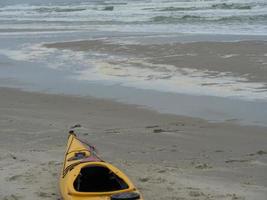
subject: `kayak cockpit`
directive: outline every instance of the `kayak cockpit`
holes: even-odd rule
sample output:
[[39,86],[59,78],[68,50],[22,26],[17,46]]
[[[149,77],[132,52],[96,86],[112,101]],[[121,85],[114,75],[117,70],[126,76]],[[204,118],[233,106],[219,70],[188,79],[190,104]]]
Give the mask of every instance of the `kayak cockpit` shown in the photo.
[[63,199],[66,200],[98,200],[102,199],[119,200],[143,200],[139,192],[132,183],[126,175],[114,166],[106,162],[99,158],[94,147],[86,142],[77,138],[73,132],[70,132],[61,176],[60,177],[60,191]]
[[81,168],[79,175],[76,178],[73,185],[75,190],[79,192],[109,192],[128,189],[129,187],[127,183],[107,167],[106,166],[94,165],[91,165]]

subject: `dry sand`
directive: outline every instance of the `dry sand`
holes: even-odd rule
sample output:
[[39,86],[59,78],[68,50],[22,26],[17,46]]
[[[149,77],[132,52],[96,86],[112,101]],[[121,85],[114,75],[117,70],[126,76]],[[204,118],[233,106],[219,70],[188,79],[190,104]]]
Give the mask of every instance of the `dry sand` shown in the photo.
[[156,113],[145,109],[98,99],[24,92],[13,89],[1,88],[0,93],[0,149],[0,199],[7,200],[50,200],[58,199],[57,179],[63,158],[69,127],[77,123],[83,126],[78,130],[79,136],[96,145],[101,156],[114,164],[127,173],[142,192],[146,200],[202,200],[207,199],[230,200],[234,199],[261,200],[267,200],[267,128],[235,125],[230,121],[226,123],[210,123],[203,120]]

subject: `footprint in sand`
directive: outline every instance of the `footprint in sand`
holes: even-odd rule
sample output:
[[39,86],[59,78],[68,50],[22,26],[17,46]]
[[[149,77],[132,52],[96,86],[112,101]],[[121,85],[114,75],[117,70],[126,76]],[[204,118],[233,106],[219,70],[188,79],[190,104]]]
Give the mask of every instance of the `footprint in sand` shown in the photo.
[[231,197],[231,200],[245,200],[245,198],[237,195],[238,194],[228,194],[225,196]]
[[172,196],[168,196],[165,198],[163,199],[177,200],[187,200],[187,199],[183,197]]
[[205,163],[202,164],[199,164],[194,167],[197,169],[210,169],[213,167]]
[[142,182],[147,182],[151,179],[147,177],[143,177],[145,178],[139,178],[139,181]]
[[18,159],[17,158],[15,155],[11,154],[10,153],[10,157],[14,160]]
[[9,182],[14,181],[16,181],[22,178],[22,175],[14,175],[5,179]]
[[166,130],[158,128],[159,129],[153,129],[153,133],[159,133],[166,132]]
[[40,197],[45,198],[51,197],[52,196],[48,193],[43,192],[39,192],[36,194]]
[[169,193],[170,192],[174,191],[174,188],[169,186],[167,186],[166,189]]
[[33,183],[37,181],[34,179],[34,175],[28,172],[26,172],[26,173],[14,175],[11,176],[6,178],[7,183],[8,182],[19,181],[23,181],[25,183]]
[[215,150],[216,153],[221,153],[225,151],[222,150]]
[[107,129],[106,128],[105,133],[112,134],[121,134],[120,129]]
[[22,198],[18,196],[11,194],[13,195],[6,196],[2,199],[4,200],[18,200]]
[[249,162],[252,160],[244,159],[233,159],[231,160],[226,160],[225,163],[244,163]]
[[194,197],[196,197],[205,196],[203,192],[197,191],[189,191],[189,196]]
[[267,151],[261,150],[260,150],[255,153],[248,154],[248,156],[252,156],[259,155],[261,156],[267,154]]
[[156,125],[150,125],[152,126],[147,126],[144,128],[150,129],[154,128],[158,128],[160,126]]
[[166,179],[162,178],[163,177],[158,177],[157,179],[156,177],[155,183],[162,183],[166,182]]
[[161,170],[156,171],[161,174],[161,173],[165,173],[167,171],[165,169],[161,169]]

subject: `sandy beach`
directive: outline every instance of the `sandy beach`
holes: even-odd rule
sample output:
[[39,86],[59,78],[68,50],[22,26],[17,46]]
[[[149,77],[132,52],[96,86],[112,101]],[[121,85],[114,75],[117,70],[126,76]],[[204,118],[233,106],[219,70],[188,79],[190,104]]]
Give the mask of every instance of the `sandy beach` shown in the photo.
[[128,0],[113,1],[109,0],[86,1],[80,0],[1,0],[0,6],[0,200],[61,200],[58,189],[58,180],[64,156],[69,129],[74,125],[79,125],[75,130],[77,135],[95,145],[101,158],[115,165],[128,175],[142,193],[145,200],[267,200],[267,16],[267,0],[167,0],[150,0],[146,1]]
[[101,156],[106,160],[116,165],[129,175],[147,200],[161,199],[186,200],[216,199],[221,200],[243,199],[264,200],[267,196],[267,161],[266,136],[267,128],[235,125],[230,121],[226,123],[210,123],[204,120],[171,115],[161,114],[132,105],[126,105],[99,99],[25,92],[14,89],[0,88],[0,123],[1,129],[0,134],[1,138],[0,143],[1,152],[0,157],[0,173],[1,177],[0,199],[11,200],[59,199],[57,184],[57,178],[60,170],[65,148],[69,127],[75,124],[83,125],[77,131],[79,136],[96,145]]

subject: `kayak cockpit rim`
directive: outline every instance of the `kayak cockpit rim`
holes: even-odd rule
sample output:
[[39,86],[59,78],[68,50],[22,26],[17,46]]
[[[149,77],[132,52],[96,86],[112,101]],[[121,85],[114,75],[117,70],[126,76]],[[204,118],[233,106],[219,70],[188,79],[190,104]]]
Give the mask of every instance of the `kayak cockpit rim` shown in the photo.
[[[128,192],[132,192],[136,191],[136,189],[129,179],[124,177],[123,179],[123,173],[118,169],[112,165],[102,162],[91,162],[89,163],[80,163],[79,165],[75,166],[75,170],[74,168],[72,173],[71,171],[69,175],[70,180],[73,184],[68,188],[68,192],[70,195],[79,196],[96,196],[103,195],[103,196],[107,195],[111,195],[119,193]],[[83,169],[86,169],[91,167],[95,167],[104,168],[108,170],[110,170],[110,172],[121,180],[122,180],[125,185],[124,187],[118,188],[115,190],[110,191],[110,190],[105,191],[100,189],[99,191],[78,191],[77,188],[77,184],[75,187],[75,183],[76,185],[80,174]]]

